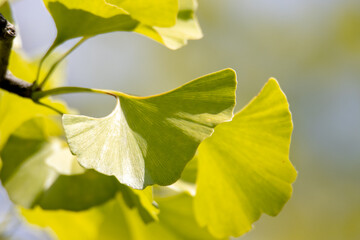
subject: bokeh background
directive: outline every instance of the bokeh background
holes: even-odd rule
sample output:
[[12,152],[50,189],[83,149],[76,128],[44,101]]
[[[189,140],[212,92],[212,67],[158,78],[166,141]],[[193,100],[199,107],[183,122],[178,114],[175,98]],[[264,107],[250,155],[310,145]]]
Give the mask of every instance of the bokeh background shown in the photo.
[[[114,33],[98,36],[87,41],[69,57],[66,65],[67,85],[112,89],[136,95],[150,95],[169,90],[195,78],[221,69],[230,67],[236,70],[238,76],[237,111],[258,93],[269,77],[275,77],[279,82],[289,101],[294,123],[290,157],[298,172],[298,178],[294,185],[294,194],[277,218],[263,216],[255,225],[255,229],[239,239],[245,240],[264,239],[276,240],[333,239],[360,240],[360,0],[199,0],[198,16],[204,35],[202,40],[190,41],[188,45],[176,51],[172,51],[139,35],[128,33]],[[12,6],[25,52],[31,57],[41,56],[50,45],[56,34],[55,25],[40,0],[18,0]],[[80,94],[63,97],[71,107],[77,108],[81,113],[97,117],[107,115],[114,106],[114,100],[105,96]],[[74,43],[65,44],[64,49]]]

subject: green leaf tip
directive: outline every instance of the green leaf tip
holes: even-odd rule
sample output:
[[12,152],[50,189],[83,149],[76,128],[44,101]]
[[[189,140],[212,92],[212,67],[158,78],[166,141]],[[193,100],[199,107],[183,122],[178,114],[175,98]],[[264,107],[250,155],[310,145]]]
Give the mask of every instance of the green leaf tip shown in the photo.
[[231,120],[235,103],[236,77],[234,70],[227,69],[196,79],[170,92],[150,97],[132,97],[118,92],[117,105],[111,114],[103,118],[93,118],[85,116],[70,115],[64,114],[63,119],[63,124],[71,151],[77,156],[80,164],[86,168],[91,168],[107,175],[113,175],[122,183],[136,189],[142,189],[149,185],[157,184],[162,185],[170,185],[179,179],[186,163],[192,159],[200,142],[211,135],[215,126],[225,121]]
[[232,121],[218,125],[213,135],[202,142],[199,147],[197,157],[198,162],[197,191],[194,204],[196,218],[201,226],[207,226],[210,232],[216,237],[239,236],[250,230],[253,222],[257,220],[263,212],[272,216],[277,215],[292,194],[292,184],[295,180],[297,174],[289,159],[289,147],[293,125],[287,100],[278,83],[275,79],[270,79],[259,94],[248,105],[235,115]]

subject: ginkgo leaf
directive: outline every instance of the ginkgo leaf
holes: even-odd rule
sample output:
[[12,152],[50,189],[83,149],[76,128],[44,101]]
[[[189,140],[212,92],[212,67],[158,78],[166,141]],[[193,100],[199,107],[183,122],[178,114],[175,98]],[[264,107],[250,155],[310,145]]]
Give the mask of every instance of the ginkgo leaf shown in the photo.
[[119,188],[125,202],[130,209],[135,208],[139,211],[138,212],[144,223],[150,223],[150,222],[159,220],[158,218],[159,210],[157,206],[157,204],[153,199],[153,188],[151,187],[147,187],[147,188],[143,190],[139,190],[133,189],[125,185],[121,184],[120,184]]
[[107,175],[114,175],[120,182],[137,189],[142,189],[151,184],[168,185],[179,179],[182,171],[187,162],[192,159],[200,142],[212,134],[214,127],[218,124],[231,119],[235,101],[236,78],[234,70],[227,69],[200,78],[169,92],[151,97],[132,97],[118,92],[117,105],[111,114],[103,118],[94,118],[83,116],[64,114],[63,123],[68,142],[72,153],[77,156],[80,164],[86,168],[91,168]]
[[100,34],[117,31],[133,31],[147,36],[163,44],[171,49],[176,49],[182,46],[190,39],[198,39],[202,37],[201,30],[195,16],[195,12],[197,3],[196,0],[179,0],[161,0],[152,1],[136,0],[95,0],[91,1],[69,0],[44,0],[45,5],[54,19],[57,30],[57,36],[52,46],[51,50],[67,40],[78,37],[84,37],[88,38]]
[[154,0],[150,1],[146,0],[105,0],[108,4],[114,5],[124,10],[131,15],[131,17],[146,25],[164,27],[170,27],[176,24],[176,18],[178,11],[178,0]]
[[57,35],[53,45],[55,46],[59,45],[67,40],[78,37],[89,37],[104,33],[116,31],[130,31],[134,29],[138,23],[136,20],[134,20],[122,10],[107,4],[102,0],[83,1],[63,0],[44,0],[45,3],[55,22],[57,29]]
[[[84,172],[73,158],[73,156],[68,154],[65,150],[69,151],[64,144],[62,140],[53,135],[58,133],[58,130],[50,129],[54,127],[51,119],[43,117],[38,117],[30,120],[26,122],[12,134],[0,154],[3,162],[3,166],[0,172],[0,178],[8,192],[12,201],[25,207],[31,207],[39,205],[46,209],[57,209],[82,210],[102,203],[112,198],[118,190],[118,182],[114,177],[105,176],[94,171],[89,171]],[[65,171],[66,175],[62,175]]]
[[296,172],[289,160],[289,148],[292,130],[292,122],[286,97],[275,80],[270,79],[258,96],[253,99],[243,110],[236,114],[231,122],[224,123],[215,128],[214,134],[199,145],[197,157],[198,161],[197,192],[195,198],[195,214],[200,226],[208,226],[209,231],[215,236],[219,237],[232,236],[238,236],[250,230],[252,223],[258,219],[262,212],[272,216],[277,215],[291,195],[292,191],[292,184],[296,177]]
[[22,213],[30,223],[35,224],[52,229],[59,239],[74,240],[80,239],[95,240],[101,239],[112,240],[120,239],[139,240],[151,240],[155,239],[178,240],[184,240],[203,239],[209,240],[216,239],[205,229],[200,227],[196,221],[193,212],[193,201],[192,197],[184,193],[175,196],[158,199],[160,212],[158,221],[147,224],[143,222],[135,210],[128,208],[123,198],[119,195],[113,200],[101,206],[77,213],[66,211],[45,211],[39,208],[31,210],[26,209],[22,209]]
[[11,10],[9,4],[7,0],[1,0],[0,3],[0,12],[5,18],[6,19],[12,23],[14,23]]
[[195,13],[197,6],[197,0],[179,0],[179,11],[177,15],[177,20],[175,26],[165,28],[156,26],[152,27],[148,25],[143,24],[139,24],[134,31],[149,37],[158,42],[163,44],[169,48],[174,50],[179,48],[186,44],[188,40],[194,40],[202,38],[203,35],[197,19]]
[[8,192],[13,202],[28,208],[38,205],[45,209],[64,209],[76,211],[83,210],[103,203],[113,198],[117,192],[121,192],[128,201],[129,207],[137,209],[144,222],[149,222],[157,220],[158,209],[153,203],[152,188],[147,188],[146,191],[136,191],[126,186],[119,183],[114,177],[106,176],[92,170],[86,170],[79,166],[75,156],[72,155],[66,143],[59,136],[63,134],[61,123],[49,117],[38,117],[27,121],[22,125],[13,133],[0,153],[0,157],[4,160],[4,167],[0,169],[0,178]]

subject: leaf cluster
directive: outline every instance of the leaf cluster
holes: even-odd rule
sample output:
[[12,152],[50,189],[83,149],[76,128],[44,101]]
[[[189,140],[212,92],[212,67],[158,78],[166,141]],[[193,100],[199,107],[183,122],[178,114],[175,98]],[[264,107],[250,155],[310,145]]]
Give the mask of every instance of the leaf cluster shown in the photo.
[[[53,73],[58,64],[85,40],[100,34],[118,31],[135,32],[146,36],[171,49],[176,49],[186,44],[187,40],[201,38],[202,34],[195,13],[197,6],[196,0],[95,0],[86,2],[78,0],[44,0],[44,4],[52,16],[57,28],[57,36],[52,45],[39,62],[26,62],[19,52],[12,51],[9,70],[17,77],[30,82],[35,79],[31,100],[0,90],[0,179],[13,202],[17,204],[29,222],[45,227],[50,227],[60,239],[118,239],[120,235],[125,239],[224,239],[246,233],[263,212],[274,217],[278,214],[291,195],[296,173],[288,158],[292,129],[291,115],[286,97],[275,79],[270,79],[256,97],[239,112],[234,113],[237,76],[233,70],[227,69],[203,76],[173,90],[159,95],[144,97],[132,96],[118,91],[72,87],[61,87],[61,77]],[[63,101],[56,101],[49,96],[73,92],[90,92],[110,95],[116,99],[116,105],[112,113],[101,119],[76,114]],[[57,46],[72,38],[80,38],[79,42],[62,56],[53,53]],[[8,3],[4,2],[0,9],[10,19],[11,13]],[[64,113],[61,117],[51,109]],[[57,58],[50,66],[50,58]]]

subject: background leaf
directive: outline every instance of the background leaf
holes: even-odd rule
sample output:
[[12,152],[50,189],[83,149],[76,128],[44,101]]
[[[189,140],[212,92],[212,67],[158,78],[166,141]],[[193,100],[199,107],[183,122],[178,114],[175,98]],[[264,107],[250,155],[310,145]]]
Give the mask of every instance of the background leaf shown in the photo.
[[[23,98],[5,91],[0,89],[0,151],[11,133],[26,121],[37,116],[46,116],[57,115],[57,113],[43,106],[34,103],[32,100]],[[17,77],[26,81],[31,82],[35,76],[37,68],[37,64],[23,59],[21,55],[13,51],[11,54],[9,62],[9,70]],[[68,112],[66,105],[60,101],[55,101],[48,99],[44,99],[43,102],[63,112]],[[54,87],[61,83],[62,74],[55,74],[51,79],[48,86],[49,88]]]
[[168,185],[179,179],[182,171],[188,161],[192,159],[200,142],[212,134],[214,127],[219,123],[230,120],[235,103],[236,76],[234,71],[227,69],[200,78],[167,93],[151,97],[133,97],[119,93],[118,102],[114,111],[108,116],[104,118],[94,118],[83,116],[64,114],[63,119],[63,124],[71,151],[77,156],[80,164],[86,168],[92,168],[107,175],[114,175],[122,183],[137,189],[142,189],[151,184]]
[[108,4],[114,5],[124,10],[128,13],[135,19],[144,24],[152,26],[166,27],[170,27],[176,24],[176,18],[178,11],[178,0],[154,0],[150,1],[146,0],[105,0]]
[[56,47],[67,40],[78,37],[91,37],[99,34],[116,31],[130,31],[135,28],[138,23],[128,15],[123,13],[124,11],[112,6],[105,4],[105,2],[101,0],[87,1],[80,1],[58,0],[54,1],[50,0],[44,0],[45,3],[55,22],[58,32],[53,45]]
[[198,39],[202,37],[202,34],[194,13],[196,9],[197,2],[194,0],[176,0],[161,0],[151,1],[137,0],[133,1],[127,0],[108,0],[108,4],[103,0],[97,0],[84,2],[79,0],[74,1],[68,0],[43,0],[54,20],[57,28],[57,36],[51,49],[70,39],[80,37],[91,37],[100,34],[117,31],[133,31],[147,36],[163,44],[171,49],[176,49],[186,44],[188,39]]
[[59,122],[54,122],[51,118],[39,117],[30,120],[26,122],[12,134],[0,154],[3,161],[3,167],[0,171],[0,178],[9,194],[12,201],[26,208],[30,208],[38,205],[45,209],[63,209],[77,211],[87,209],[94,206],[99,205],[113,198],[117,192],[121,192],[127,203],[130,208],[136,208],[144,222],[149,222],[157,220],[158,209],[153,204],[152,188],[147,188],[146,191],[135,191],[126,186],[121,184],[113,177],[103,175],[95,171],[91,170],[86,171],[78,165],[76,159],[70,152],[65,142],[59,138],[63,133]]
[[197,239],[215,239],[204,229],[199,227],[193,215],[193,205],[192,198],[187,194],[182,194],[158,200],[160,208],[159,221],[148,224],[144,224],[140,217],[135,211],[128,208],[120,194],[116,199],[100,207],[93,208],[89,210],[77,213],[65,211],[45,211],[38,208],[33,210],[22,209],[22,213],[30,223],[37,224],[43,227],[50,227],[58,237],[60,239],[65,239],[69,240],[76,239],[85,239],[89,240],[102,239],[112,240],[113,239],[143,240],[162,239],[174,240]]
[[[36,205],[40,205],[44,208],[49,209],[56,209],[61,208],[75,210],[82,210],[101,203],[113,197],[117,189],[117,181],[113,178],[102,175],[94,171],[87,171],[83,174],[79,174],[78,165],[73,173],[75,162],[69,165],[65,158],[70,157],[69,161],[74,161],[73,156],[68,154],[59,156],[67,147],[60,139],[55,138],[59,131],[51,129],[52,133],[50,135],[46,129],[51,123],[51,127],[61,127],[61,125],[56,126],[47,118],[41,118],[35,118],[26,122],[16,131],[11,136],[0,154],[3,161],[3,166],[0,173],[0,177],[12,201],[25,207],[32,207]],[[54,156],[61,157],[66,164],[62,167],[50,165],[46,162]],[[60,168],[63,171],[67,172],[68,175],[63,175],[56,170]],[[56,164],[62,164],[61,161]]]
[[257,220],[263,211],[272,216],[277,215],[291,195],[292,191],[291,183],[295,182],[296,172],[288,159],[290,141],[292,129],[292,122],[287,101],[276,80],[270,79],[258,96],[253,99],[243,110],[236,114],[231,122],[222,124],[216,127],[214,134],[200,145],[197,157],[199,164],[197,180],[197,191],[195,199],[195,209],[196,217],[201,226],[207,225],[211,233],[216,237],[238,236],[250,230],[253,222]]
[[0,12],[5,18],[6,19],[12,23],[13,25],[14,23],[11,10],[10,7],[10,6],[7,0],[0,0]]
[[176,23],[174,26],[165,28],[156,26],[152,27],[148,25],[139,24],[134,31],[138,33],[142,34],[158,42],[163,44],[169,48],[174,50],[179,48],[186,44],[188,40],[194,40],[202,38],[203,35],[197,19],[195,13],[197,6],[197,0],[179,0],[179,11],[177,15]]

